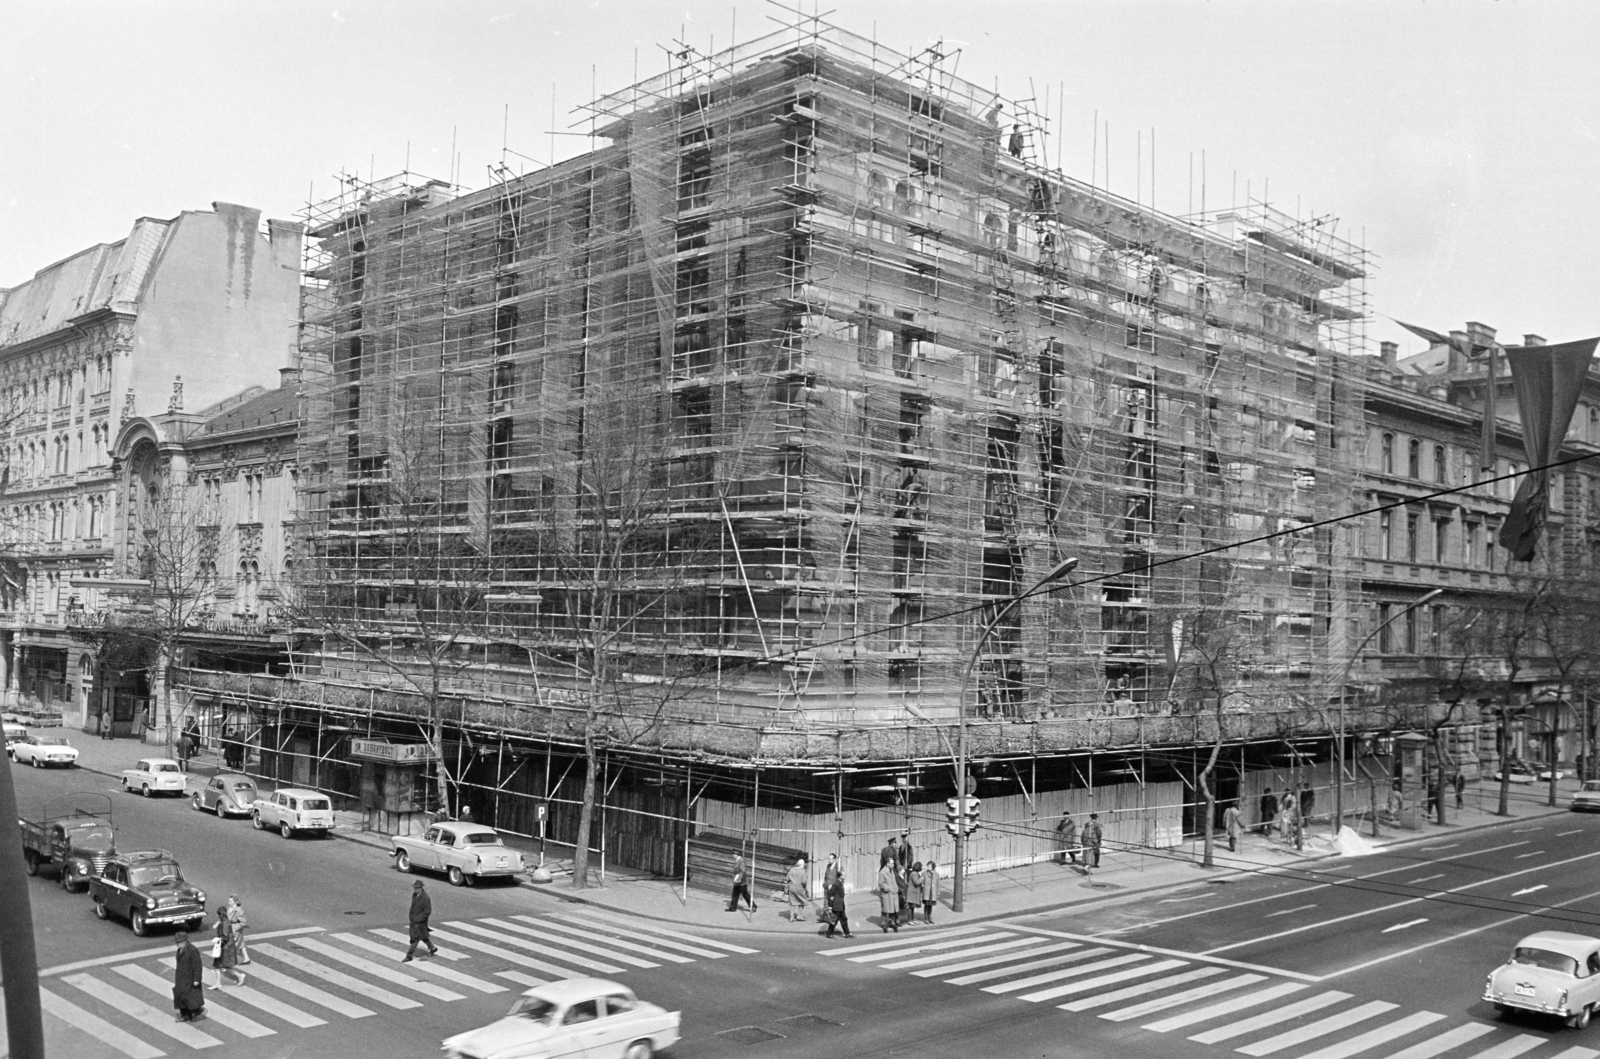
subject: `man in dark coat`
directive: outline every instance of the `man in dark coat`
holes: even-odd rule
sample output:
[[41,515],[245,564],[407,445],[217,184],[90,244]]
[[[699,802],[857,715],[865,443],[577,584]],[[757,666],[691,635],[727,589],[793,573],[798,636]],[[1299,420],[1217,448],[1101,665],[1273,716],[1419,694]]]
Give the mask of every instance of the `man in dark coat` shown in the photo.
[[898,841],[896,837],[891,836],[885,846],[880,852],[880,868],[889,864],[898,864]]
[[1259,801],[1260,829],[1264,832],[1270,831],[1272,823],[1277,815],[1279,806],[1278,800],[1270,787],[1264,790]]
[[431,940],[429,929],[429,919],[431,915],[431,901],[421,880],[416,880],[414,884],[409,913],[409,934],[410,944],[401,962],[412,962],[418,943],[426,945],[429,957],[437,954],[437,948]]
[[1081,832],[1081,841],[1085,848],[1086,866],[1096,868],[1100,867],[1100,858],[1103,833],[1099,818],[1097,813],[1091,812],[1088,820]]
[[177,1021],[187,1022],[205,1018],[204,1012],[203,977],[203,962],[199,951],[190,943],[186,932],[180,931],[175,934],[177,949],[173,988],[174,1006],[177,1011]]

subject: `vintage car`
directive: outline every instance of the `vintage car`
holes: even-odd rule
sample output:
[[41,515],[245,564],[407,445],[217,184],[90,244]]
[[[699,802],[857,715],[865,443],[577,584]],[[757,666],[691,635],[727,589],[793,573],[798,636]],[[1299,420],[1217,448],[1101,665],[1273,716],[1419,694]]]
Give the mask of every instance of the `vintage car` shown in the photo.
[[91,878],[89,890],[96,915],[103,920],[114,915],[128,920],[134,934],[143,938],[154,925],[185,924],[190,931],[197,931],[205,924],[206,896],[203,891],[184,882],[178,862],[165,850],[140,850],[123,853],[110,859],[102,875]]
[[111,800],[109,796],[92,792],[79,792],[47,802],[40,813],[19,819],[26,872],[33,877],[44,867],[55,867],[61,887],[71,894],[87,887],[91,878],[100,875],[116,852]]
[[[1506,771],[1509,775],[1509,782],[1515,784],[1532,784],[1539,778],[1533,769],[1520,763],[1512,762],[1507,766]],[[1502,771],[1496,770],[1492,776],[1493,782],[1500,782],[1502,778]]]
[[177,760],[163,758],[140,759],[134,768],[123,770],[121,774],[121,787],[124,792],[137,791],[147,798],[159,793],[170,793],[181,796],[186,788],[186,778]]
[[452,1036],[442,1043],[447,1059],[520,1059],[524,1057],[586,1059],[649,1059],[653,1052],[669,1048],[679,1040],[680,1014],[637,999],[629,989],[614,982],[595,978],[579,978],[559,981],[529,989],[521,995],[506,1017],[479,1029]]
[[76,765],[79,753],[64,736],[28,734],[11,746],[12,759],[19,764],[28,764],[38,768],[56,766],[71,768]]
[[286,788],[277,791],[269,797],[256,799],[252,808],[252,825],[257,830],[275,829],[287,840],[298,832],[310,832],[325,836],[333,829],[335,820],[328,795],[313,790]]
[[1580,790],[1574,794],[1570,807],[1573,812],[1589,812],[1600,811],[1600,780],[1589,780],[1584,782]]
[[522,872],[524,867],[520,852],[507,847],[494,829],[480,824],[442,821],[431,826],[420,836],[394,836],[391,854],[399,871],[408,872],[418,869],[445,873],[453,886],[471,885],[475,879],[510,878]]
[[191,796],[191,804],[196,811],[213,811],[219,818],[236,814],[246,816],[252,815],[259,794],[255,783],[250,777],[234,773],[219,773]]
[[6,754],[11,755],[15,743],[27,737],[28,733],[25,726],[9,722],[5,722],[3,726]]
[[1516,945],[1508,961],[1488,974],[1483,999],[1492,1003],[1499,1014],[1515,1009],[1564,1018],[1573,1029],[1588,1026],[1593,1011],[1600,1002],[1600,938],[1556,931],[1542,931],[1523,938]]

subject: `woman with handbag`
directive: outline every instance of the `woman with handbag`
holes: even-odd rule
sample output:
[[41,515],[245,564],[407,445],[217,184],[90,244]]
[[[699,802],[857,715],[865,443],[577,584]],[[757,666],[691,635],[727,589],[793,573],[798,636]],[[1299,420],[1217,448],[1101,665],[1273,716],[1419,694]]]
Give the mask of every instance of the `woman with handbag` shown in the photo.
[[220,990],[224,985],[224,975],[235,984],[244,984],[245,975],[235,969],[238,961],[237,939],[228,912],[227,906],[224,904],[217,907],[217,920],[212,947],[212,966],[217,972],[217,984],[211,988]]

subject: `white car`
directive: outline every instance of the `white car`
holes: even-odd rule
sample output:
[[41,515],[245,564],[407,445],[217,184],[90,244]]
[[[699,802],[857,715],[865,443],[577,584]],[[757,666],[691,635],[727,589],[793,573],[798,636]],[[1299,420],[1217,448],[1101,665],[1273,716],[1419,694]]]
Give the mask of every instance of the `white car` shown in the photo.
[[[1506,770],[1509,774],[1509,782],[1515,784],[1531,784],[1538,778],[1535,772],[1529,767],[1513,763]],[[1492,778],[1494,782],[1500,782],[1502,778],[1502,772],[1498,770],[1493,773]]]
[[453,886],[471,885],[476,879],[511,878],[525,870],[520,852],[508,848],[494,829],[480,824],[460,822],[439,822],[419,837],[393,836],[391,854],[399,871],[410,872],[417,869],[444,872]]
[[121,774],[121,785],[124,792],[138,792],[148,798],[160,793],[167,793],[182,796],[186,788],[186,778],[177,760],[162,758],[151,758],[139,760],[134,768],[123,770]]
[[1571,803],[1571,810],[1575,812],[1589,812],[1600,811],[1600,780],[1586,780],[1583,784],[1581,789],[1573,795]]
[[20,764],[29,764],[37,768],[51,766],[72,767],[77,764],[78,752],[64,736],[43,736],[29,734],[12,744],[10,749],[13,760]]
[[1592,1013],[1600,1003],[1600,939],[1561,931],[1542,931],[1523,938],[1517,943],[1509,960],[1488,974],[1483,999],[1493,1004],[1497,1012],[1504,1013],[1509,1009],[1552,1015],[1566,1020],[1571,1028],[1582,1029],[1588,1025]]
[[442,1043],[447,1059],[519,1059],[536,1056],[540,1059],[646,1059],[678,1042],[681,1014],[638,1000],[629,989],[614,982],[595,978],[579,978],[554,982],[527,990],[519,998],[506,1017],[478,1029],[450,1037]]
[[3,725],[6,754],[11,755],[14,744],[28,736],[27,729],[22,725],[6,722]]
[[297,832],[304,831],[327,835],[334,826],[334,817],[329,796],[317,791],[291,788],[278,790],[269,797],[256,799],[252,811],[252,825],[257,830],[275,829],[287,840]]

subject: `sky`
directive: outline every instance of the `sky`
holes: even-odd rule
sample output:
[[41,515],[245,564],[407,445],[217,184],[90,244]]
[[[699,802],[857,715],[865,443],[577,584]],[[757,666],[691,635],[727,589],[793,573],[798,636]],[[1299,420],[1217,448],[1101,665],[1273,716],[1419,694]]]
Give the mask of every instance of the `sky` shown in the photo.
[[[1254,196],[1298,217],[1337,217],[1339,232],[1372,254],[1370,339],[1396,339],[1407,354],[1424,348],[1389,317],[1450,331],[1473,319],[1497,328],[1506,343],[1532,331],[1555,342],[1600,334],[1593,244],[1600,233],[1600,64],[1600,2],[1381,0],[842,0],[819,9],[829,22],[909,53],[943,41],[965,79],[1048,106],[1063,170],[1148,204],[1179,215],[1199,206],[1202,171],[1209,207]],[[0,288],[86,247],[124,237],[137,216],[169,217],[223,199],[286,218],[335,193],[337,172],[382,176],[405,169],[482,188],[501,157],[523,167],[585,150],[579,104],[663,71],[675,39],[709,51],[771,31],[794,14],[772,3],[482,0],[255,0],[5,0],[0,49]]]

